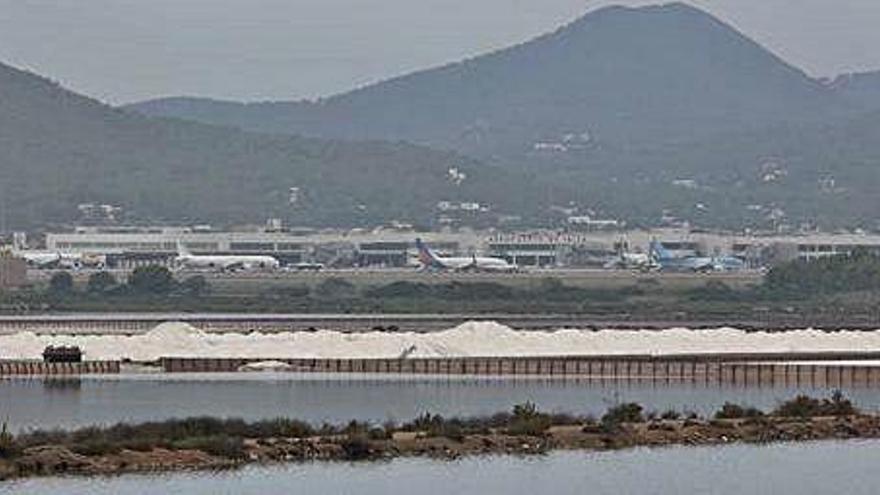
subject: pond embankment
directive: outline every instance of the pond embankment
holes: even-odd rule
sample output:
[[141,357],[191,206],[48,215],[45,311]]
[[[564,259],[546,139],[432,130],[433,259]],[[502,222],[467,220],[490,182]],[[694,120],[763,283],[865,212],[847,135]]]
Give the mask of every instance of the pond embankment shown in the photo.
[[501,454],[530,455],[565,449],[603,450],[680,445],[719,445],[740,442],[751,443],[880,438],[880,415],[862,413],[840,394],[822,400],[799,396],[767,413],[728,402],[710,418],[675,411],[645,412],[639,404],[630,403],[613,406],[600,418],[543,413],[530,403],[515,406],[513,411],[480,418],[452,419],[426,414],[409,423],[378,425],[353,421],[343,426],[315,425],[287,418],[249,423],[234,419],[197,418],[64,431],[34,431],[15,436],[0,431],[0,479],[68,474],[85,475],[110,475],[122,473],[232,468],[255,463],[380,460],[401,457],[424,457],[453,460],[463,456]]

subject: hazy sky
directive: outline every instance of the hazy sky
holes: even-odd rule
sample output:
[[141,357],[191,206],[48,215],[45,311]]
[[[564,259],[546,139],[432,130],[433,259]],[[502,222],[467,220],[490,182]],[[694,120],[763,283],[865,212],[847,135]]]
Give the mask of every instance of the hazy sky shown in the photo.
[[[0,60],[50,77],[78,91],[115,103],[172,95],[194,95],[243,100],[290,99],[331,94],[388,77],[458,59],[516,43],[552,29],[598,7],[611,4],[652,4],[658,1],[622,0],[9,0],[0,0]],[[880,0],[692,0],[692,4],[705,8],[809,73],[822,76],[880,67]]]

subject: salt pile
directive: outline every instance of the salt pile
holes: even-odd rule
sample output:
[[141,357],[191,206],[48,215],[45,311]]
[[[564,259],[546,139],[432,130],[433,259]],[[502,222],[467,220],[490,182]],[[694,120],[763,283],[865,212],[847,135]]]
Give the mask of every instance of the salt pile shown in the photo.
[[469,322],[448,330],[431,333],[393,333],[381,332],[349,333],[327,330],[312,332],[288,332],[272,334],[251,333],[208,334],[185,323],[165,323],[142,335],[130,336],[95,336],[39,335],[29,332],[0,336],[0,359],[38,359],[47,345],[78,345],[89,360],[118,359],[126,358],[138,361],[151,361],[163,357],[305,358],[395,358],[405,355],[410,357],[525,356],[606,355],[633,354],[668,355],[698,353],[755,353],[880,351],[880,331],[828,333],[811,329],[772,333],[750,333],[731,328],[700,330],[677,328],[659,331],[586,330],[564,329],[553,331],[517,331],[494,322]]

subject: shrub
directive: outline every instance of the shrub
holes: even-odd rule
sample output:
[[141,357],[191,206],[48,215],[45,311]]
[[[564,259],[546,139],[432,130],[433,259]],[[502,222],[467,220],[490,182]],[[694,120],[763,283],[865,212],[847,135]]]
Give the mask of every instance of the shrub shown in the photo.
[[73,292],[74,284],[73,276],[69,272],[64,271],[53,274],[49,282],[49,292],[54,295],[59,296],[67,295]]
[[0,428],[0,459],[8,459],[17,456],[20,450],[14,436],[10,433],[8,431],[7,423],[4,422]]
[[372,427],[367,433],[368,438],[371,440],[386,440],[391,438],[391,433],[384,428],[380,427]]
[[710,280],[702,287],[692,289],[687,292],[687,296],[690,300],[700,302],[725,301],[734,301],[741,298],[739,293],[723,282],[718,280]]
[[849,399],[848,400],[840,390],[835,390],[832,394],[830,400],[825,400],[823,405],[824,410],[824,414],[832,416],[849,416],[858,414],[858,410]]
[[763,416],[763,412],[753,407],[745,407],[735,403],[725,402],[721,408],[714,414],[715,419],[730,419],[755,418]]
[[288,438],[303,438],[315,435],[315,430],[311,425],[303,421],[284,418],[273,419],[260,421],[250,424],[247,432],[247,436],[259,438],[277,437]]
[[136,268],[129,277],[128,281],[128,285],[133,292],[137,294],[152,295],[164,295],[170,293],[175,287],[175,281],[172,273],[166,267],[155,265]]
[[372,450],[368,439],[362,434],[356,434],[354,435],[350,435],[342,442],[341,446],[345,454],[346,459],[351,460],[361,460],[369,458],[372,454]]
[[104,293],[116,286],[117,282],[115,278],[111,273],[102,271],[91,275],[90,276],[87,283],[87,291],[90,293]]
[[615,429],[623,423],[640,423],[645,421],[642,413],[643,409],[642,406],[636,403],[625,403],[611,408],[602,416],[601,421],[602,426],[609,430]]
[[805,395],[800,395],[792,399],[782,403],[774,410],[773,415],[783,417],[789,417],[808,418],[820,415],[822,410],[821,403],[818,399],[812,398]]
[[512,435],[535,436],[542,436],[552,424],[551,418],[549,415],[539,412],[535,404],[531,402],[515,405],[513,409],[513,414],[507,428],[508,433]]
[[421,431],[430,437],[443,437],[458,441],[462,441],[465,436],[465,429],[471,431],[478,428],[479,420],[474,420],[475,425],[469,425],[466,427],[463,421],[455,419],[447,420],[439,415],[434,415],[426,413],[421,415],[411,423],[404,426],[404,429]]
[[661,419],[666,420],[676,420],[680,419],[681,415],[679,412],[670,409],[670,410],[665,411],[660,415]]

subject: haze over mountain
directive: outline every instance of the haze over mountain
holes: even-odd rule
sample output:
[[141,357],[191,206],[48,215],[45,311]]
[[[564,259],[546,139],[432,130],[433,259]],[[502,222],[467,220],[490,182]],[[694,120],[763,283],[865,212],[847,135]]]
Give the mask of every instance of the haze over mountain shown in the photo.
[[548,184],[576,186],[581,210],[597,210],[638,222],[656,223],[663,211],[702,225],[775,226],[780,224],[875,225],[878,202],[871,191],[880,186],[880,140],[876,140],[880,112],[880,78],[875,74],[850,75],[831,82],[813,79],[717,19],[693,7],[676,3],[642,8],[613,7],[597,10],[548,35],[495,53],[390,80],[315,102],[237,103],[188,98],[157,99],[128,107],[146,114],[170,116],[262,131],[325,137],[404,140],[462,152],[514,170],[537,172]]
[[[104,203],[124,207],[130,220],[233,223],[238,222],[262,222],[269,217],[281,217],[297,224],[362,224],[397,218],[427,222],[438,200],[467,200],[477,196],[496,205],[505,203],[506,190],[525,190],[526,179],[481,166],[452,153],[434,151],[402,143],[354,143],[254,134],[189,122],[150,118],[113,108],[64,89],[44,78],[0,64],[0,211],[6,227],[23,228],[76,220],[80,203]],[[469,177],[460,184],[450,183],[448,169],[456,166]],[[299,201],[295,207],[290,205],[289,187],[300,187]],[[528,198],[514,198],[513,204]]]
[[254,130],[338,138],[403,140],[477,153],[509,153],[531,149],[537,142],[558,140],[566,134],[583,135],[607,144],[641,144],[813,119],[832,111],[826,88],[723,23],[696,8],[678,3],[640,8],[611,7],[595,11],[557,31],[518,46],[476,58],[390,80],[319,101],[241,104],[185,98],[149,101],[129,107],[147,114],[181,117]]
[[[470,216],[471,222],[490,222],[501,214],[521,215],[542,225],[562,220],[560,211],[620,218],[636,225],[656,225],[663,215],[682,218],[701,226],[768,227],[816,223],[826,226],[876,226],[880,184],[880,108],[877,74],[851,75],[829,83],[810,78],[707,14],[678,3],[660,7],[602,9],[539,39],[497,53],[388,81],[318,102],[243,104],[181,99],[152,102],[120,110],[76,94],[38,76],[0,64],[0,219],[15,227],[75,220],[79,203],[109,203],[126,209],[127,220],[234,223],[281,217],[295,224],[365,225],[394,220],[427,224],[445,214],[440,201],[491,211]],[[349,142],[337,138],[384,138],[392,141]],[[300,187],[299,202],[290,205],[290,187]],[[191,121],[140,115],[130,108],[158,116],[183,117]],[[431,150],[402,140],[428,144],[450,151]],[[208,124],[238,125],[248,132]],[[320,137],[290,137],[289,132]]]
[[876,108],[880,103],[880,71],[845,74],[839,76],[829,83],[830,88],[838,95],[846,99],[854,105],[859,105],[866,109]]

